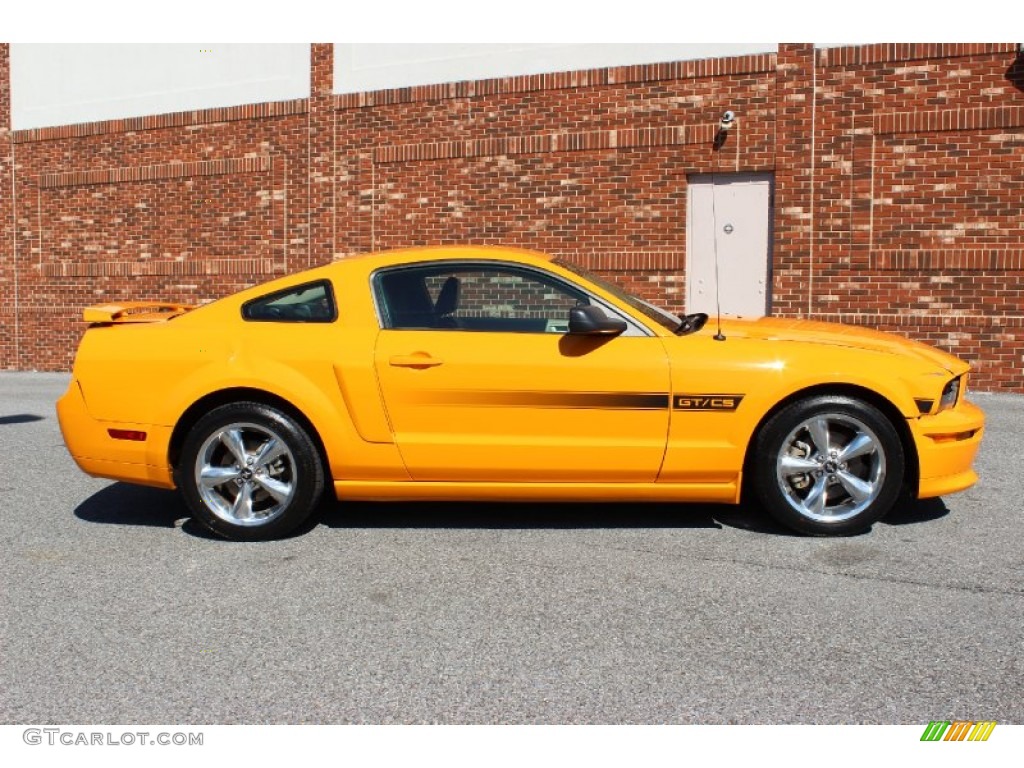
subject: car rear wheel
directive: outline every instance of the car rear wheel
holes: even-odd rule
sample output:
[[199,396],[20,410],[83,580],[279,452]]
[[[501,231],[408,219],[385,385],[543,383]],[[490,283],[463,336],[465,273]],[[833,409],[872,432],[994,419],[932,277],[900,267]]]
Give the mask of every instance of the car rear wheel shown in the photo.
[[848,397],[820,396],[798,401],[782,409],[765,423],[755,441],[752,472],[755,490],[762,504],[777,521],[791,529],[811,535],[847,535],[863,531],[886,514],[900,496],[905,468],[905,459],[901,442],[894,426],[884,414],[868,403]]
[[276,538],[291,532],[305,521],[316,507],[324,487],[324,471],[315,445],[306,430],[290,416],[280,410],[256,402],[239,402],[218,407],[199,420],[186,436],[178,474],[180,487],[194,516],[211,531],[230,539],[253,540]]

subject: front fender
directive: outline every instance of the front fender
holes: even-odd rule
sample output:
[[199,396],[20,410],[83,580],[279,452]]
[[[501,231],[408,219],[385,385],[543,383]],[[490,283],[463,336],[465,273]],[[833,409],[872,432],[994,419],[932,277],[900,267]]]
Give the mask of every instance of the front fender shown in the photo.
[[[928,372],[920,363],[882,352],[860,351],[817,345],[786,348],[738,338],[724,343],[710,342],[705,345],[674,345],[673,364],[673,394],[728,395],[741,398],[737,408],[703,410],[673,409],[667,450],[659,480],[666,482],[689,482],[701,477],[712,477],[723,480],[734,478],[744,463],[748,448],[761,422],[777,405],[804,392],[857,389],[868,391],[887,402],[905,418],[915,418],[920,414],[914,399],[916,393],[907,382]],[[935,387],[941,390],[941,382],[935,376]]]

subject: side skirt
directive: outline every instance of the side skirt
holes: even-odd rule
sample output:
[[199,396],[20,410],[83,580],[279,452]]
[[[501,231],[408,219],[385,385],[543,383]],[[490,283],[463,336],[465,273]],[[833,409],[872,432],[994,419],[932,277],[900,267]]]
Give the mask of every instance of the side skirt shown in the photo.
[[738,476],[733,481],[716,483],[613,483],[601,484],[579,483],[512,483],[456,482],[334,481],[335,494],[339,500],[380,501],[400,500],[421,501],[549,501],[604,502],[643,501],[704,502],[738,504],[742,478]]

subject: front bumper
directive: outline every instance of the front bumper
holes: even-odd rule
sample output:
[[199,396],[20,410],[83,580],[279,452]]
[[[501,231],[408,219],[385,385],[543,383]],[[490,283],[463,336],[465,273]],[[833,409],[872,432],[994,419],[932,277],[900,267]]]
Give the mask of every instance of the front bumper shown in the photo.
[[[163,488],[175,488],[167,459],[171,428],[102,421],[93,418],[88,411],[80,385],[76,379],[72,379],[67,391],[56,403],[58,420],[65,443],[72,457],[81,470],[92,476]],[[108,429],[141,431],[147,433],[144,441],[119,440],[110,436]]]
[[953,408],[934,415],[926,415],[908,421],[917,449],[919,464],[919,477],[918,498],[929,498],[964,490],[975,483],[978,477],[972,466],[979,447],[984,430],[984,414],[981,409],[965,399]]

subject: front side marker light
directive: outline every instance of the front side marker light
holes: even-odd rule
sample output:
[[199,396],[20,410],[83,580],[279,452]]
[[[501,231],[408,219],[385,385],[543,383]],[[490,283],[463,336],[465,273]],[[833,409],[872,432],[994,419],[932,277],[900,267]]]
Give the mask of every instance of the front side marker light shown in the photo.
[[973,438],[978,432],[978,430],[970,430],[954,433],[932,434],[927,435],[930,439],[937,443],[944,443],[959,442]]

